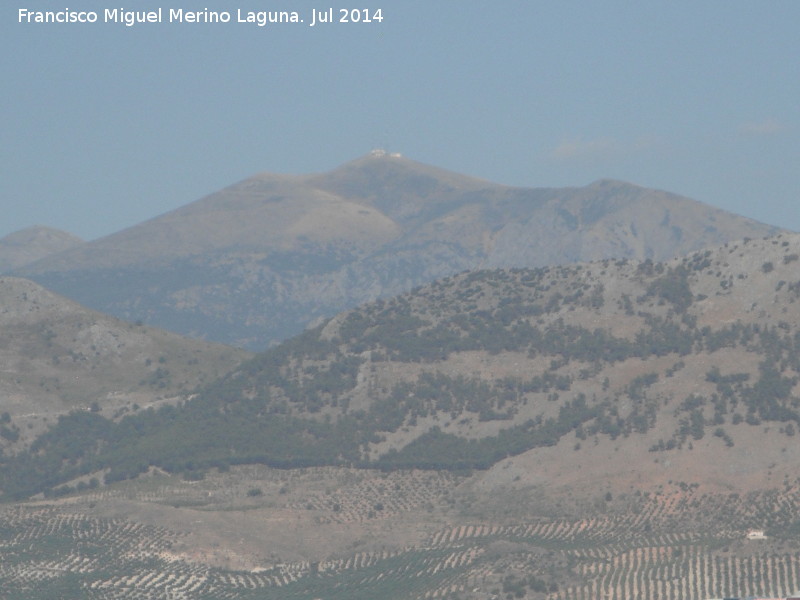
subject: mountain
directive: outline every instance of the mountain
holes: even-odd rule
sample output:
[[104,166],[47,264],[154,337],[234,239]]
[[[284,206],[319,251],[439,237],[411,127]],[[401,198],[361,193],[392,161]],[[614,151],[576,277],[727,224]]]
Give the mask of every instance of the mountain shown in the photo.
[[618,259],[552,267],[481,270],[463,273],[343,313],[251,359],[182,401],[113,421],[85,410],[65,416],[23,452],[0,458],[0,486],[6,499],[38,494],[34,500],[6,505],[0,512],[5,541],[0,586],[21,597],[262,598],[532,598],[536,600],[785,597],[800,587],[800,480],[796,468],[800,451],[794,444],[800,425],[800,233],[746,239],[663,262]]
[[145,326],[126,323],[86,308],[55,294],[28,280],[3,276],[0,280],[0,361],[4,365],[0,375],[0,411],[4,416],[0,431],[0,450],[25,447],[60,417],[75,409],[93,410],[109,418],[118,417],[132,410],[161,403],[224,374],[248,356],[246,352],[221,345],[183,338],[176,334]]
[[47,256],[59,253],[76,247],[84,243],[81,239],[67,232],[41,226],[34,226],[10,234],[0,239],[0,273],[6,273],[34,262]]
[[20,270],[20,274],[86,305],[130,321],[139,320],[188,335],[260,350],[340,311],[380,297],[392,296],[437,278],[470,269],[493,267],[528,267],[611,258],[663,260],[730,240],[774,234],[777,229],[668,193],[614,181],[600,181],[582,188],[548,189],[514,188],[460,175],[392,155],[373,153],[326,173],[314,175],[257,175],[181,208],[128,229],[47,258]]
[[[797,279],[800,233],[756,240],[747,240],[663,263],[610,260],[549,268],[475,271],[442,280],[388,300],[380,300],[343,314],[254,358],[197,393],[176,412],[173,407],[131,418],[141,425],[114,427],[97,419],[95,425],[106,444],[86,446],[84,457],[59,476],[102,467],[110,481],[136,476],[144,464],[175,472],[201,470],[220,465],[262,463],[273,466],[350,465],[388,469],[488,469],[507,457],[574,441],[579,462],[585,459],[577,449],[593,440],[650,450],[655,461],[688,457],[682,477],[690,477],[695,455],[707,452],[735,456],[739,440],[748,452],[763,426],[778,431],[741,465],[743,470],[705,474],[705,479],[729,487],[745,473],[764,483],[755,472],[769,456],[771,473],[793,468],[795,452],[768,450],[773,442],[783,447],[800,425],[799,363],[800,283]],[[71,436],[66,419],[55,435]]]

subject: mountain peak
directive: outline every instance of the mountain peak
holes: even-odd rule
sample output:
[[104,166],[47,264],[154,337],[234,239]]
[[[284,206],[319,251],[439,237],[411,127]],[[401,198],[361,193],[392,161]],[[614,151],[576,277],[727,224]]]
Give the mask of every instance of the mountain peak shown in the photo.
[[[608,258],[661,260],[744,237],[760,238],[777,230],[676,195],[606,179],[584,187],[537,189],[506,186],[457,173],[382,151],[376,151],[350,161],[327,173],[303,175],[258,174],[171,212],[25,268],[24,272],[55,290],[88,305],[133,321],[138,319],[189,334],[259,348],[304,329],[308,323],[377,297],[393,295],[436,278],[479,267],[532,267]],[[122,282],[109,290],[108,281]]]
[[440,200],[449,194],[486,189],[490,187],[499,188],[507,187],[424,163],[407,158],[398,153],[390,153],[383,150],[374,150],[368,154],[345,163],[330,172],[310,177],[307,182],[314,186],[347,198],[355,198],[377,203],[377,205],[390,211],[399,204],[417,200],[434,201]]
[[40,259],[78,246],[84,243],[82,239],[68,232],[48,227],[36,225],[11,233],[0,239],[0,272],[7,272],[34,262]]
[[592,182],[585,187],[592,189],[617,188],[627,187],[636,188],[640,188],[642,187],[626,181],[610,178],[602,178]]
[[49,242],[55,244],[70,244],[74,245],[83,243],[82,239],[69,232],[41,225],[35,225],[11,233],[0,239],[0,244],[9,245],[23,245],[33,242]]

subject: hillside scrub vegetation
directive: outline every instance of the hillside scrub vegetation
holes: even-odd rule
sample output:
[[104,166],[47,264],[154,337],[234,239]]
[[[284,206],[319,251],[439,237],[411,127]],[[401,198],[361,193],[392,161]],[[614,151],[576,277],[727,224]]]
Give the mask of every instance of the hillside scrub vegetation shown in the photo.
[[70,493],[70,480],[101,471],[107,483],[132,478],[153,466],[194,479],[208,470],[255,462],[281,468],[333,465],[382,468],[485,469],[503,459],[539,447],[556,445],[565,435],[581,440],[649,435],[653,453],[685,448],[708,436],[729,447],[736,444],[732,426],[775,423],[788,438],[800,427],[800,283],[792,257],[800,251],[800,235],[784,235],[757,241],[749,240],[662,263],[617,260],[547,268],[473,271],[450,277],[390,299],[376,301],[342,314],[247,361],[231,373],[185,397],[179,404],[144,410],[114,422],[92,412],[65,415],[27,450],[1,457],[0,488],[7,498],[23,498],[38,493]]

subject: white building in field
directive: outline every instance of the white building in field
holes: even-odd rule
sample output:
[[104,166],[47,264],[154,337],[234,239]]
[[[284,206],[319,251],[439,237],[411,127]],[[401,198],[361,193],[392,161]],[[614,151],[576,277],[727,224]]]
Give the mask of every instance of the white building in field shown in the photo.
[[764,530],[759,530],[753,529],[748,532],[746,536],[748,540],[762,540],[767,539]]

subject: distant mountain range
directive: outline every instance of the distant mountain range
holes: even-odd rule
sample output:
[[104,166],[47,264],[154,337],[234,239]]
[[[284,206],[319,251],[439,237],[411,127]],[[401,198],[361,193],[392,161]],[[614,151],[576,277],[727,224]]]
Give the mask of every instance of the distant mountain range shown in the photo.
[[83,244],[67,238],[69,247],[50,246],[46,256],[33,263],[37,252],[13,258],[0,247],[0,258],[9,269],[85,305],[129,321],[137,320],[191,336],[260,350],[340,311],[380,297],[389,297],[435,279],[465,270],[494,267],[534,267],[611,258],[663,260],[744,237],[762,238],[779,230],[673,194],[606,179],[581,188],[545,189],[515,188],[456,174],[396,156],[371,154],[320,175],[257,175],[183,207],[107,237]]

